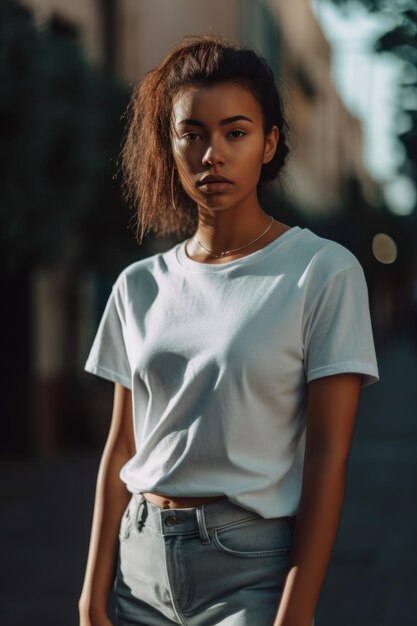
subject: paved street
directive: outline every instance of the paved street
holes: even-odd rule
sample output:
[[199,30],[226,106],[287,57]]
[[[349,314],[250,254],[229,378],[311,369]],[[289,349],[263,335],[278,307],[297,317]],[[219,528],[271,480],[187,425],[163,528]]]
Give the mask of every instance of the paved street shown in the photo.
[[[363,391],[350,461],[346,500],[336,545],[317,611],[316,626],[415,626],[417,611],[417,410],[417,353],[407,340],[398,340],[379,351],[381,382]],[[46,461],[10,463],[1,467],[0,489],[2,502],[0,545],[2,560],[0,591],[0,613],[2,626],[77,626],[76,606],[84,569],[93,500],[94,483],[99,457],[98,452],[60,457]]]
[[409,341],[402,341],[379,353],[380,382],[364,389],[361,402],[350,460],[348,485],[344,510],[334,553],[317,613],[317,626],[412,626],[416,624],[417,605],[417,456],[417,356]]

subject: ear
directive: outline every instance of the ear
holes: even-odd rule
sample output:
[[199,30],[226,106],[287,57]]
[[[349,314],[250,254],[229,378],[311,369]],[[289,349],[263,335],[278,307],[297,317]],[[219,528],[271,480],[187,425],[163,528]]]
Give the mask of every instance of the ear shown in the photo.
[[265,140],[265,144],[263,158],[263,164],[269,163],[273,158],[275,154],[278,145],[279,137],[279,131],[278,126],[274,125],[266,136]]

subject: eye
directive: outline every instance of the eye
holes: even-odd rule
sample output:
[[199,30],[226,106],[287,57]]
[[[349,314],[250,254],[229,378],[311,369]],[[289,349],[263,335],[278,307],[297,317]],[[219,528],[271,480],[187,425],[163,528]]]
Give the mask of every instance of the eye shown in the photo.
[[231,131],[229,131],[231,132],[227,135],[230,136],[234,139],[236,139],[246,135],[247,134],[243,131],[239,129],[235,129]]
[[183,135],[182,138],[189,142],[194,142],[198,140],[200,136],[199,135],[198,133],[194,132],[188,132]]

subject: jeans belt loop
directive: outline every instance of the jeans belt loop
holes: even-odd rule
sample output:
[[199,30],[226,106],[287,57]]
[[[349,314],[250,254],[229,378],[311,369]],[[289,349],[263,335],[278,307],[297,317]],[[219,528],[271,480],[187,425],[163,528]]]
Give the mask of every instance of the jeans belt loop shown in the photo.
[[141,532],[145,525],[145,521],[148,514],[147,506],[145,497],[141,493],[137,509],[136,519],[136,523],[138,531]]
[[196,506],[196,517],[198,525],[200,536],[201,542],[204,544],[210,544],[210,538],[207,529],[205,520],[204,509],[204,505]]

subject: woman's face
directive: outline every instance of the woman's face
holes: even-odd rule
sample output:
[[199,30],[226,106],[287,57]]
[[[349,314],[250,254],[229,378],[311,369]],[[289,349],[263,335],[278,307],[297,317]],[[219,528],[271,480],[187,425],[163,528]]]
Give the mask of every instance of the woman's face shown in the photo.
[[[248,202],[257,201],[256,191],[262,166],[273,158],[278,140],[278,128],[274,126],[267,136],[264,132],[262,111],[260,105],[249,90],[237,84],[228,82],[210,86],[191,86],[184,88],[173,98],[173,115],[172,146],[174,161],[184,190],[199,206],[211,209],[225,209]],[[224,181],[217,177],[224,177]]]

